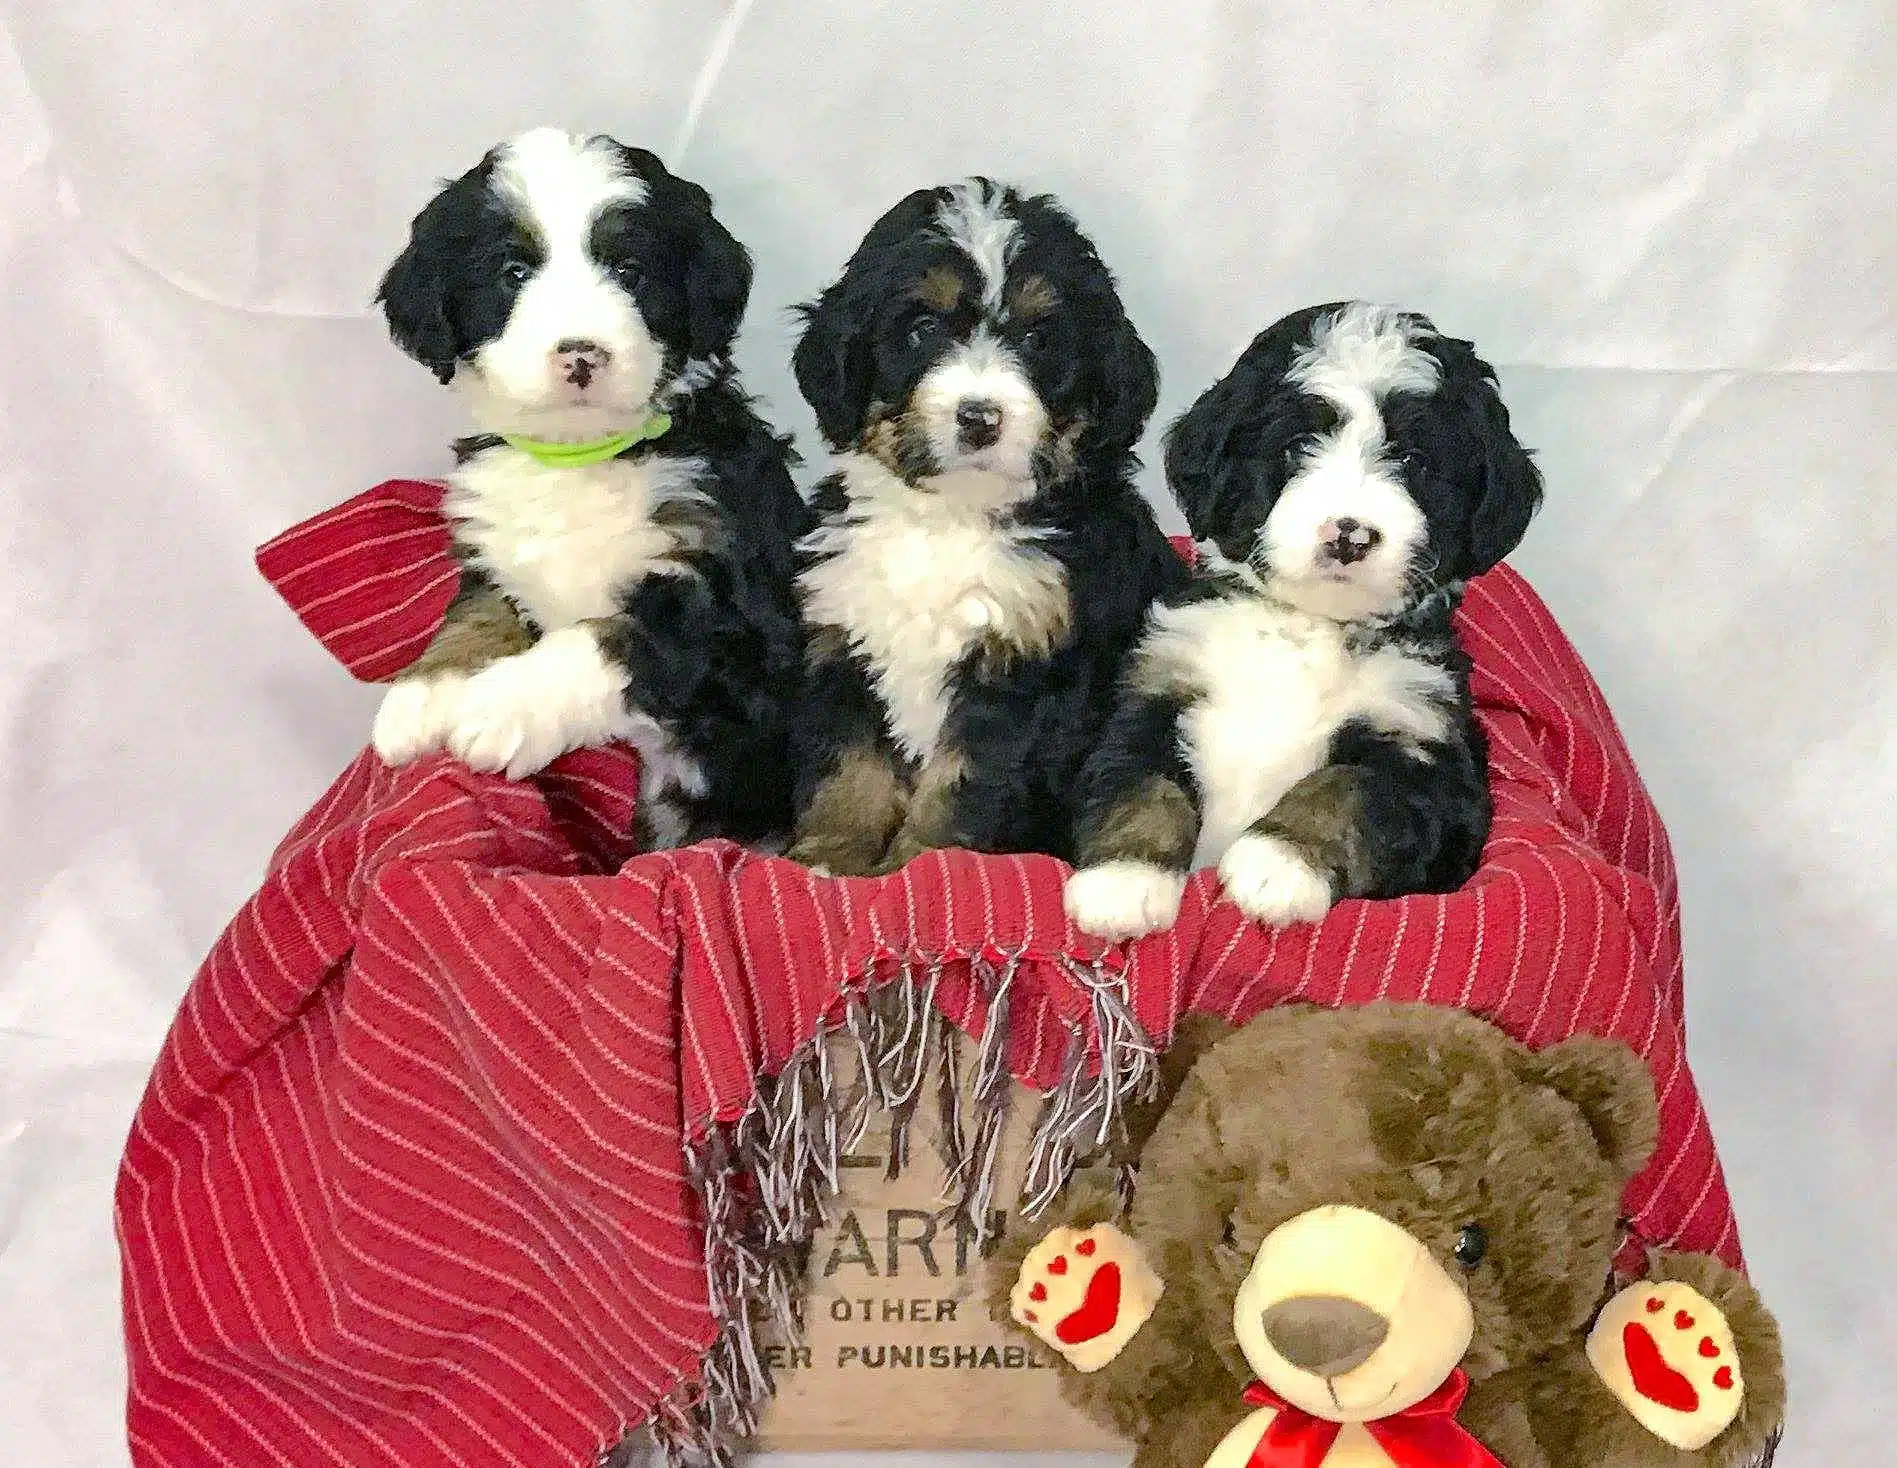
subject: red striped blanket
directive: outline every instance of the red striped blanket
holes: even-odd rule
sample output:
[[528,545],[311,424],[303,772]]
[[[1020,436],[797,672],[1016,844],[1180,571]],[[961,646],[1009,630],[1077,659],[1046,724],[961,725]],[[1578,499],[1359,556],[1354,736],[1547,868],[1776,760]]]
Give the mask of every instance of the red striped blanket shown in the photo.
[[[753,1341],[792,1305],[796,1253],[833,1178],[838,1137],[869,1104],[906,1111],[936,1093],[956,1051],[927,1043],[944,1022],[977,1037],[975,1108],[948,1129],[956,1176],[985,1218],[985,1166],[1012,1075],[1047,1092],[1029,1187],[1053,1188],[1190,1009],[1243,1018],[1284,1000],[1423,999],[1478,1011],[1533,1045],[1583,1031],[1622,1037],[1648,1058],[1662,1098],[1659,1160],[1628,1190],[1629,1252],[1664,1242],[1738,1258],[1733,1215],[1683,1049],[1678,900],[1667,839],[1596,685],[1531,588],[1505,567],[1472,585],[1459,619],[1492,756],[1497,819],[1481,872],[1456,896],[1340,904],[1323,924],[1273,932],[1245,922],[1198,876],[1174,930],[1112,949],[1073,932],[1062,915],[1058,862],[938,853],[885,880],[833,880],[723,844],[629,857],[636,759],[623,749],[580,752],[518,785],[437,758],[393,772],[365,753],[295,827],[189,987],[129,1136],[118,1187],[133,1459],[141,1467],[570,1468],[647,1424],[674,1448],[715,1448],[747,1430],[769,1379]],[[261,550],[259,565],[315,634],[360,678],[393,675],[430,637],[455,583],[435,486],[397,481],[314,519]],[[875,1073],[874,1094],[836,1096],[818,1035],[849,1031]]]

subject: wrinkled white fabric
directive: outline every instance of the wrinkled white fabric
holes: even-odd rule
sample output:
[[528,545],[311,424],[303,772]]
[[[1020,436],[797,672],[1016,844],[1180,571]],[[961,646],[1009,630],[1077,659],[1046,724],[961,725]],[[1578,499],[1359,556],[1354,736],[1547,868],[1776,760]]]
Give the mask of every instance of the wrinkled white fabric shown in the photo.
[[394,352],[365,302],[431,184],[518,127],[551,120],[646,143],[706,185],[759,264],[742,364],[814,463],[818,444],[788,376],[789,304],[824,284],[875,215],[909,188],[979,170],[1057,191],[1096,237],[1166,370],[1159,424],[1178,412],[1267,320],[1301,303],[1359,294],[1422,308],[1498,362],[1524,438],[1541,450],[1550,503],[1518,558],[1598,672],[1671,827],[1684,873],[1692,1054],[1723,1150],[1754,1271],[1789,1335],[1794,1393],[1786,1468],[1884,1460],[1897,1334],[1881,1288],[1897,1269],[1891,1118],[1897,1114],[1897,632],[1890,566],[1897,557],[1897,41],[1886,0],[1458,0],[1336,7],[1277,0],[801,4],[723,0],[295,4],[282,0],[0,0],[0,863],[0,1418],[8,1462],[70,1468],[125,1462],[111,1187],[116,1155],[153,1051],[197,959],[257,879],[267,850],[365,739],[372,703],[300,630],[250,568],[257,541],[382,477],[438,470],[455,420],[429,376]]

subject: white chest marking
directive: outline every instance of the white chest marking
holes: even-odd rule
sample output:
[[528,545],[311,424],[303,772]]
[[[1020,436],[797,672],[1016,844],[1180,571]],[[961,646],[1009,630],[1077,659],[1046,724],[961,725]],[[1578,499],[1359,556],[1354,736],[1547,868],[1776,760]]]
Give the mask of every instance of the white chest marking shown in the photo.
[[611,460],[587,467],[553,468],[511,449],[490,449],[453,473],[443,509],[456,524],[457,537],[476,553],[483,568],[545,633],[615,612],[624,593],[645,575],[677,569],[664,557],[676,547],[675,533],[654,519],[654,511],[669,503],[705,498],[694,486],[707,470],[703,460],[656,457]]
[[991,632],[1007,638],[1010,626],[1030,619],[1054,597],[1065,597],[1064,573],[1056,560],[1035,545],[1036,533],[996,525],[987,509],[953,493],[927,494],[904,486],[871,460],[850,456],[843,466],[852,483],[856,520],[819,527],[807,544],[825,557],[803,573],[800,584],[810,622],[840,628],[869,663],[890,734],[910,758],[925,762],[935,750],[948,710],[947,673],[982,636]]
[[1194,868],[1215,865],[1235,839],[1270,810],[1292,785],[1321,766],[1337,729],[1355,719],[1417,742],[1442,738],[1447,722],[1441,703],[1454,691],[1449,672],[1386,647],[1363,655],[1349,651],[1341,625],[1260,598],[1236,597],[1157,610],[1141,654],[1177,669],[1206,693],[1180,716],[1180,744],[1202,792],[1204,809]]

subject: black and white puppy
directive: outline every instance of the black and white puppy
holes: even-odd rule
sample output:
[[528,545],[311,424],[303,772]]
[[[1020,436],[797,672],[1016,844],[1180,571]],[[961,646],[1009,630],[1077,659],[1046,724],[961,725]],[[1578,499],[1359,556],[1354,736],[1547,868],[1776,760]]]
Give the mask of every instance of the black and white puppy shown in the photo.
[[1184,568],[1133,485],[1134,449],[1157,399],[1157,363],[1127,317],[1110,273],[1072,219],[1050,198],[977,179],[911,193],[873,225],[838,279],[809,308],[793,367],[836,461],[815,495],[821,520],[798,578],[809,646],[793,857],[840,874],[890,870],[924,850],[953,846],[991,852],[1070,853],[1074,781],[1110,707],[1115,677],[1153,595],[1185,580]]
[[750,407],[728,358],[750,292],[751,264],[698,185],[672,175],[653,154],[601,137],[540,128],[500,145],[440,192],[414,220],[410,243],[384,276],[379,295],[393,339],[463,397],[479,432],[459,442],[445,500],[463,580],[438,637],[387,693],[374,727],[373,747],[392,764],[444,746],[475,768],[524,777],[571,749],[624,739],[641,750],[648,840],[663,845],[706,833],[761,840],[789,829],[788,711],[802,656],[793,587],[795,541],[815,523],[791,481],[789,448]]
[[1465,581],[1493,567],[1518,544],[1541,500],[1541,476],[1513,434],[1491,370],[1469,343],[1440,335],[1425,317],[1357,302],[1300,310],[1264,331],[1168,433],[1166,473],[1203,553],[1190,587],[1153,608],[1102,743],[1085,770],[1077,871],[1066,886],[1066,909],[1080,928],[1103,937],[1125,938],[1167,927],[1176,916],[1187,872],[1216,863],[1225,893],[1250,918],[1276,924],[1320,918],[1337,899],[1455,890],[1474,872],[1491,821],[1484,740],[1471,715],[1467,662],[1450,622]]

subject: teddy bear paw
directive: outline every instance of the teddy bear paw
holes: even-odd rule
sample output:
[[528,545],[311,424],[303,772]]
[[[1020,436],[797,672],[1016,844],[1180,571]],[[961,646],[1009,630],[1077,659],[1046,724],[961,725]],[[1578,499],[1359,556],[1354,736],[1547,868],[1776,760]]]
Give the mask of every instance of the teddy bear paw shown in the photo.
[[1049,1232],[1023,1259],[1010,1299],[1011,1316],[1079,1371],[1090,1374],[1112,1362],[1150,1316],[1164,1288],[1134,1242],[1110,1223],[1086,1228],[1060,1227]]
[[1218,868],[1225,895],[1251,920],[1276,926],[1321,919],[1333,904],[1330,882],[1287,842],[1270,835],[1247,834],[1238,838],[1227,850]]
[[1731,1329],[1723,1313],[1692,1286],[1676,1281],[1647,1281],[1619,1293],[1603,1309],[1587,1341],[1587,1358],[1605,1386],[1643,1426],[1667,1444],[1686,1452],[1696,1451],[1716,1439],[1738,1415],[1744,1399],[1744,1384]]

